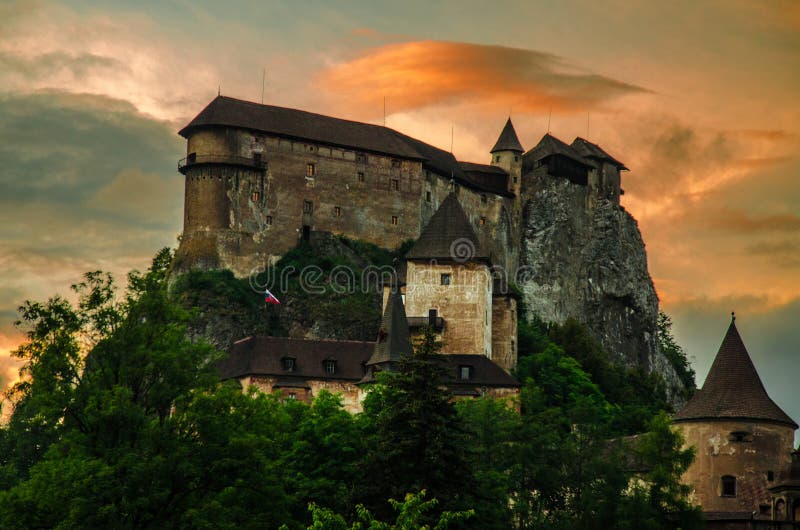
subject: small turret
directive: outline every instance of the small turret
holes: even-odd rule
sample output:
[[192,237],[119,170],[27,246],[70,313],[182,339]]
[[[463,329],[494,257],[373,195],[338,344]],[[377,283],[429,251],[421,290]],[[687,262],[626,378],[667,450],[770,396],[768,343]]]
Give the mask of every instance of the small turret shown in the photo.
[[509,173],[508,190],[518,195],[520,187],[523,149],[516,133],[510,117],[509,117],[496,143],[490,152],[492,157],[491,164],[495,166],[500,167]]

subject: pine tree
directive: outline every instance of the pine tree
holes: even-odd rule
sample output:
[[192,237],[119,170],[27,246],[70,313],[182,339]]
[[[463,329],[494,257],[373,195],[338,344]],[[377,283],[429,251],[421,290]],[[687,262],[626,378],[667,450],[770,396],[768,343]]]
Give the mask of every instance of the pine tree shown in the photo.
[[365,402],[364,429],[372,432],[366,462],[364,501],[366,505],[382,518],[390,515],[390,507],[386,502],[387,498],[402,499],[406,494],[427,490],[429,497],[438,500],[437,510],[457,511],[469,508],[468,495],[474,483],[473,477],[466,460],[466,431],[451,400],[451,395],[447,388],[447,373],[443,356],[438,353],[441,346],[436,340],[432,330],[427,329],[412,355],[401,358],[394,372],[385,371]]

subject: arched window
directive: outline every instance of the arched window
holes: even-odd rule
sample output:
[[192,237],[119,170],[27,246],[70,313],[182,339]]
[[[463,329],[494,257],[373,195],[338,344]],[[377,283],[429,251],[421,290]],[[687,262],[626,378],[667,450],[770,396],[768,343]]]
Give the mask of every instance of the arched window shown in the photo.
[[721,495],[727,497],[736,497],[736,478],[732,476],[726,475],[721,478]]

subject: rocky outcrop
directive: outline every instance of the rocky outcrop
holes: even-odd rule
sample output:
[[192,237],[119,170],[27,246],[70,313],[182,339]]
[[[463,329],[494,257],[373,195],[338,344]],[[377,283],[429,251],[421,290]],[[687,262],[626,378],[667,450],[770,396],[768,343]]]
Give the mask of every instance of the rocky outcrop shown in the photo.
[[660,374],[666,382],[671,399],[675,401],[683,386],[671,364],[659,351],[657,331],[658,299],[648,271],[645,247],[635,219],[619,205],[601,198],[591,203],[587,200],[587,187],[544,174],[531,174],[523,208],[519,279],[518,283],[530,312],[549,322],[562,322],[571,317],[586,325],[615,359],[629,366],[640,366]]

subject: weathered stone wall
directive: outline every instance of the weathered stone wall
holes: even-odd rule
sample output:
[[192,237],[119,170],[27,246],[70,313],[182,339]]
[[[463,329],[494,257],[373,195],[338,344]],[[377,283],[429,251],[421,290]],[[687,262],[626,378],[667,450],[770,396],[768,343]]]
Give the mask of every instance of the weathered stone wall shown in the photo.
[[517,361],[517,300],[510,296],[499,296],[495,295],[492,300],[492,345],[491,349],[493,361],[506,371],[510,373],[516,367]]
[[[442,334],[442,353],[482,354],[491,358],[492,350],[492,302],[492,282],[485,265],[478,263],[426,263],[409,261],[407,271],[407,284],[405,298],[406,312],[408,316],[427,316],[429,309],[435,309],[445,322]],[[450,285],[441,285],[441,274],[450,274]]]
[[[210,238],[217,237],[220,266],[231,269],[239,276],[248,275],[253,266],[261,266],[295,246],[305,227],[312,231],[325,231],[371,242],[386,248],[394,248],[404,241],[418,236],[420,229],[420,203],[423,193],[421,161],[360,152],[327,145],[262,135],[239,129],[215,128],[195,132],[187,143],[187,155],[194,154],[198,163],[187,167],[184,238],[188,245],[178,252],[189,267],[193,264],[193,245],[187,241],[207,225],[218,232],[204,235]],[[258,155],[266,166],[264,171],[235,169],[234,165],[208,164],[208,156],[223,162],[227,156],[232,163],[253,160]],[[213,189],[195,184],[194,175],[217,184]]]
[[[693,487],[692,501],[702,506],[704,511],[739,512],[760,512],[760,504],[772,504],[768,488],[776,484],[768,480],[768,471],[777,479],[790,467],[794,432],[791,427],[768,423],[737,421],[695,421],[675,423],[684,435],[686,446],[694,446],[697,452],[695,460],[683,477],[683,481]],[[727,475],[736,477],[736,497],[722,496],[721,479]],[[734,433],[742,433],[745,441],[735,441]]]
[[278,386],[276,389],[277,377],[257,377],[242,377],[239,382],[244,390],[254,385],[259,391],[266,393],[279,392],[284,399],[296,399],[308,404],[324,390],[341,397],[344,409],[351,413],[357,413],[363,410],[362,403],[365,396],[365,391],[353,382],[348,381],[322,380],[310,379],[306,381],[307,386],[299,385],[295,387]]

